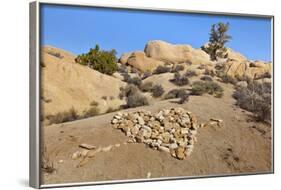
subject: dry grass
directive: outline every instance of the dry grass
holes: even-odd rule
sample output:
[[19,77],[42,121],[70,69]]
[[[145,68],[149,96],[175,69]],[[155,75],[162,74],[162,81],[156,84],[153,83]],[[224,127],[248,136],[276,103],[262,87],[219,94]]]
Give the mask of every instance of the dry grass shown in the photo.
[[44,146],[41,156],[42,156],[41,159],[42,157],[41,163],[41,167],[44,173],[45,172],[51,174],[56,170],[54,167],[54,165],[52,161],[51,161],[47,152],[47,150],[46,146]]
[[76,110],[72,107],[69,111],[60,112],[54,115],[50,115],[46,117],[49,120],[50,124],[55,124],[71,121],[75,120],[79,118],[79,116]]

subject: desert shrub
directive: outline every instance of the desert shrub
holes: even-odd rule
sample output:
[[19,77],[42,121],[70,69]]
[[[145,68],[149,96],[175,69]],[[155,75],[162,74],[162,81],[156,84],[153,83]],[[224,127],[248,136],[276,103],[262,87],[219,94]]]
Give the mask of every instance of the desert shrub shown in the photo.
[[41,167],[43,171],[50,174],[54,172],[56,169],[55,170],[54,165],[53,163],[50,159],[48,152],[47,154],[47,149],[45,145],[42,152],[42,154]]
[[164,98],[167,99],[181,98],[182,97],[188,96],[188,94],[185,89],[174,89],[170,91],[166,94]]
[[180,104],[182,104],[188,101],[189,99],[189,94],[187,93],[183,93],[185,94],[181,94],[180,99],[178,102]]
[[118,65],[117,71],[120,73],[128,73],[128,70],[126,65],[122,64],[119,66]]
[[164,90],[162,86],[160,85],[157,85],[153,86],[153,88],[151,90],[153,98],[154,97],[159,97],[163,95],[165,91]]
[[99,103],[97,101],[93,100],[90,104],[90,106],[98,106]]
[[124,87],[122,87],[121,86],[119,95],[120,99],[124,99],[122,98],[127,97],[129,96],[137,93],[138,92],[138,88],[134,85],[132,84],[130,84]]
[[82,113],[84,114],[80,116],[80,119],[85,118],[87,118],[95,116],[99,114],[99,112],[100,112],[98,107],[97,106],[93,106],[91,107],[87,110],[86,110]]
[[196,68],[201,70],[206,69],[206,65],[201,64]]
[[205,70],[204,74],[207,75],[211,75],[209,76],[214,77],[216,75],[214,71],[210,69],[205,69]]
[[233,96],[236,100],[236,104],[243,109],[247,110],[251,112],[255,115],[258,120],[265,121],[270,121],[271,119],[271,84],[269,83],[263,83],[253,82],[253,81],[249,83],[247,87],[236,87]]
[[227,76],[229,75],[224,75],[221,77],[221,81],[225,83],[235,84],[234,85],[237,83],[237,79],[235,77]]
[[47,116],[47,120],[48,118],[50,122],[50,124],[56,123],[55,124],[71,121],[75,120],[79,118],[79,116],[77,112],[74,108],[72,108],[68,111],[60,112],[54,115]]
[[132,77],[127,73],[123,73],[124,81],[130,84],[135,84],[133,85],[140,86],[142,82],[142,81],[139,77],[135,76],[136,77]]
[[183,71],[184,70],[184,66],[182,65],[177,65],[170,71],[173,73],[180,72],[178,71]]
[[245,82],[249,83],[253,80],[249,77],[244,75],[244,76],[237,75],[234,77],[238,80],[236,81],[247,81]]
[[152,75],[151,71],[146,71],[143,73],[142,80],[143,80],[151,76]]
[[186,77],[190,77],[197,76],[196,72],[193,70],[187,70],[185,74]]
[[153,74],[160,74],[170,72],[171,70],[169,67],[160,65],[161,66],[159,66],[154,70]]
[[51,51],[47,53],[49,54],[60,59],[64,58],[63,57],[59,52],[54,52]]
[[150,92],[153,88],[153,83],[151,82],[144,82],[146,83],[142,83],[139,87],[139,89],[143,92]]
[[104,100],[107,100],[107,97],[105,96],[100,97]]
[[213,95],[218,98],[222,97],[223,95],[223,88],[218,84],[212,81],[197,81],[192,84],[191,94],[194,95],[204,95],[202,94],[207,93]]
[[130,84],[125,87],[121,87],[119,96],[121,99],[126,98],[126,105],[123,106],[123,108],[131,108],[146,105],[148,105],[148,101],[146,97],[140,93],[139,89],[134,85],[132,84]]
[[110,98],[109,96],[110,100],[114,100],[114,96],[110,96]]
[[189,81],[186,75],[180,75],[179,73],[175,73],[174,76],[174,78],[169,81],[171,82],[178,86],[183,86],[189,84]]
[[202,76],[200,79],[204,81],[213,81],[213,80],[210,76],[204,75],[206,76]]
[[126,104],[126,108],[132,108],[141,106],[146,105],[148,105],[148,101],[146,97],[139,93],[134,93],[136,94],[133,94],[127,97]]
[[109,51],[100,50],[99,46],[97,44],[94,49],[92,47],[89,52],[84,54],[78,55],[75,59],[76,62],[82,65],[88,66],[89,67],[102,73],[106,74],[111,75],[116,71],[117,71],[117,65],[116,60],[117,62],[116,54],[116,50],[113,49]]
[[128,83],[133,84],[137,86],[140,86],[142,82],[142,80],[138,77],[135,77],[131,78],[128,82]]

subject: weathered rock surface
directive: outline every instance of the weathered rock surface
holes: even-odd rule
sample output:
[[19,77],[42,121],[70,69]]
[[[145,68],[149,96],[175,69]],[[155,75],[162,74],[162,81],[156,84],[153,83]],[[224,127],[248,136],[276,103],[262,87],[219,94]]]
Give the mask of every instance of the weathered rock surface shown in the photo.
[[120,59],[120,62],[123,64],[127,64],[143,72],[146,71],[151,71],[155,69],[157,67],[161,65],[164,65],[164,62],[151,58],[146,56],[144,52],[140,51],[136,51],[131,53],[129,54],[131,55],[125,54],[123,54]]
[[269,77],[271,76],[271,63],[267,63],[259,61],[254,62],[246,61],[241,62],[234,60],[230,60],[226,62],[225,62],[223,66],[223,71],[227,76],[235,78],[241,78],[246,77],[252,79],[257,79]]
[[159,60],[169,63],[173,63],[173,64],[177,63],[181,63],[185,62],[193,64],[205,64],[210,63],[210,60],[209,55],[202,50],[200,49],[195,49],[193,48],[189,45],[184,45],[180,44],[176,45],[168,43],[164,41],[158,40],[154,40],[148,42],[145,47],[145,52],[146,56]]
[[[196,141],[196,137],[198,126],[196,117],[192,113],[185,110],[181,108],[173,108],[171,109],[164,109],[156,113],[152,114],[151,112],[143,110],[131,113],[123,113],[119,112],[113,117],[112,122],[114,128],[120,129],[130,138],[129,142],[134,143],[132,142],[144,143],[153,149],[169,153],[173,156],[181,160],[185,159],[192,151],[194,146],[193,146]],[[131,126],[127,124],[131,122]]]

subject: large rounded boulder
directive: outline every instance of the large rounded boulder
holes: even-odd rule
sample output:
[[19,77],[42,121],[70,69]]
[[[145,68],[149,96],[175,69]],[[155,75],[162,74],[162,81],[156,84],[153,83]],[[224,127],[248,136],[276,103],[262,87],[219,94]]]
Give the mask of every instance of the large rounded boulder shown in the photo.
[[146,45],[144,51],[147,57],[150,57],[154,59],[160,60],[166,63],[170,63],[174,64],[179,63],[184,63],[184,62],[192,64],[205,64],[210,63],[210,60],[209,55],[202,50],[200,49],[195,49],[193,48],[189,45],[183,45],[181,44],[177,45],[171,44],[167,42],[158,40],[152,40],[154,41],[149,41]]

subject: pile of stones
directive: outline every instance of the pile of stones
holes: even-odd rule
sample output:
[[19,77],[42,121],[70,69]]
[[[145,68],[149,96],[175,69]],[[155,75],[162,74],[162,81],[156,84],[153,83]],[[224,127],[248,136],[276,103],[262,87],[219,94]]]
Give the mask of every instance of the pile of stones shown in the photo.
[[115,115],[114,116],[111,122],[114,128],[122,130],[126,135],[130,138],[128,142],[145,143],[150,147],[156,150],[163,151],[168,153],[172,156],[178,159],[183,160],[192,153],[196,141],[196,136],[198,127],[197,120],[191,112],[187,111],[182,108],[174,108],[170,109],[164,109],[156,113],[152,113],[149,111],[142,110],[134,112],[128,113],[122,113],[120,112]]

